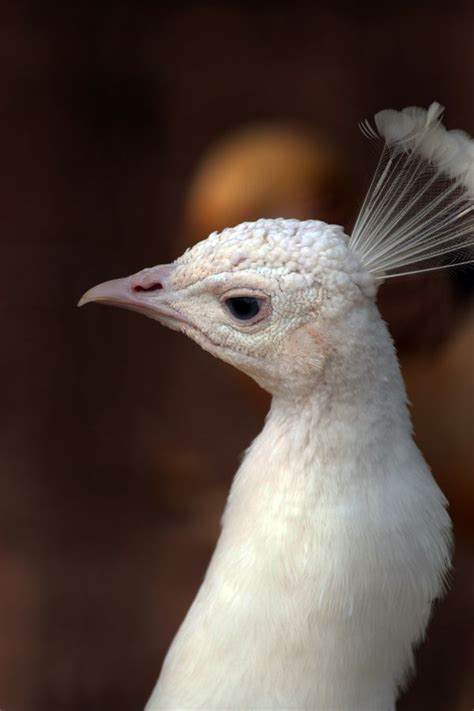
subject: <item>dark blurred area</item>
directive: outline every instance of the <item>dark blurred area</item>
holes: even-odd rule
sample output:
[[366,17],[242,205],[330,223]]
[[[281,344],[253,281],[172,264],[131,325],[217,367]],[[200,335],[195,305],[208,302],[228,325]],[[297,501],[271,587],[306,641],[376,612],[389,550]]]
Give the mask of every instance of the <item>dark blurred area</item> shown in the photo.
[[[23,2],[0,4],[1,147],[2,375],[0,509],[0,708],[4,711],[134,711],[143,707],[157,678],[164,653],[195,594],[218,534],[219,519],[240,454],[260,429],[268,402],[265,394],[182,337],[136,315],[104,308],[75,309],[79,296],[93,284],[176,258],[185,246],[230,221],[280,214],[341,222],[349,229],[370,174],[372,158],[356,123],[383,108],[441,101],[447,108],[446,124],[474,133],[474,5],[456,1],[441,5],[401,2],[385,7],[354,2],[245,4],[178,3],[165,9],[152,2],[62,4]],[[439,606],[417,659],[417,675],[399,705],[400,710],[460,711],[474,704],[474,460],[472,452],[474,321],[471,296],[472,270],[392,281],[380,295],[381,306],[399,346],[419,443],[452,505],[457,549],[450,594]],[[249,176],[285,143],[280,165],[258,178],[258,201]],[[232,200],[212,202],[227,179]],[[223,163],[215,178],[217,155]]]

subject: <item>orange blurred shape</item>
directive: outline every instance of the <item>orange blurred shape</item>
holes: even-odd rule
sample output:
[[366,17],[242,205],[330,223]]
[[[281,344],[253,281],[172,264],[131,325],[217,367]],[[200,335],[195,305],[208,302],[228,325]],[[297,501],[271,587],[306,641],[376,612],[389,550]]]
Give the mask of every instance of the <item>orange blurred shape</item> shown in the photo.
[[290,217],[302,219],[317,218],[331,223],[346,224],[352,218],[355,200],[350,171],[342,158],[326,140],[297,126],[281,124],[262,124],[243,128],[225,137],[212,146],[204,156],[191,183],[185,214],[185,236],[187,245],[204,238],[211,232],[246,221],[251,221],[263,217]]

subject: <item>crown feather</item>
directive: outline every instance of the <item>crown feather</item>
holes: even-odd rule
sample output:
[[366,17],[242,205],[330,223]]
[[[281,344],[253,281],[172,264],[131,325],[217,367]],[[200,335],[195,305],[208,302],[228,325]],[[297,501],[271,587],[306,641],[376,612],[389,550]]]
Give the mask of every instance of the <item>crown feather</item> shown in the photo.
[[447,131],[440,121],[444,108],[435,102],[427,110],[412,106],[401,111],[383,110],[375,116],[375,128],[366,120],[361,126],[363,133],[369,138],[383,144],[380,159],[350,239],[350,244],[368,271],[377,279],[474,262],[474,141],[463,131]]

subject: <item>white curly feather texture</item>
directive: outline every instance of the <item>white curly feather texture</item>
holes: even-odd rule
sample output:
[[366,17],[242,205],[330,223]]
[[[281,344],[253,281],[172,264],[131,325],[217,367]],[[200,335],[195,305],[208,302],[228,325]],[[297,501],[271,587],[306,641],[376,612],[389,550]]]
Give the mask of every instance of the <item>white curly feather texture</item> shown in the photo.
[[366,121],[361,124],[362,132],[371,139],[384,142],[380,159],[371,184],[352,234],[350,245],[367,269],[377,279],[474,262],[474,141],[463,131],[445,129],[441,122],[443,107],[435,101],[427,110],[416,107],[408,107],[401,111],[383,110],[375,116],[376,130]]

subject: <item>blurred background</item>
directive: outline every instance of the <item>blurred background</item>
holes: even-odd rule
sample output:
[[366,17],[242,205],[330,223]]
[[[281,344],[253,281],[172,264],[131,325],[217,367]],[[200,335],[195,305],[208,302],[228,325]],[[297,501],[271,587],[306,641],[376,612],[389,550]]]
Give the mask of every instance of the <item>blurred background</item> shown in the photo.
[[[1,291],[0,564],[0,708],[4,711],[135,711],[142,708],[156,680],[164,654],[199,585],[218,534],[219,519],[240,454],[261,427],[269,399],[257,387],[180,336],[130,312],[94,307],[76,311],[77,298],[92,284],[175,258],[184,248],[212,230],[258,216],[315,217],[350,227],[367,184],[373,159],[356,123],[383,108],[439,101],[447,106],[446,125],[474,132],[474,6],[471,2],[368,4],[358,2],[244,3],[181,2],[161,9],[157,2],[32,3],[0,2]],[[456,555],[451,592],[438,609],[417,657],[418,674],[398,706],[400,710],[461,711],[474,704],[474,461],[472,448],[474,407],[472,270],[393,280],[381,293],[380,305],[398,344],[419,443],[449,499],[456,530]]]

